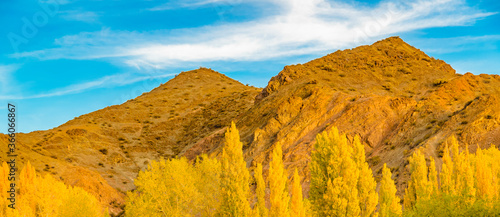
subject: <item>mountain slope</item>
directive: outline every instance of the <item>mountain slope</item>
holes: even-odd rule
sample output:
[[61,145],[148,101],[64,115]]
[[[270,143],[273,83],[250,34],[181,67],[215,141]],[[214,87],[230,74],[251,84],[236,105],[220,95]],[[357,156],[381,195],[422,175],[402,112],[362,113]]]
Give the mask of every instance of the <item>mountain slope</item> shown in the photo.
[[[133,181],[140,170],[145,168],[150,160],[154,159],[174,157],[186,147],[209,135],[213,131],[223,130],[225,126],[252,105],[255,97],[262,89],[246,86],[210,69],[201,68],[196,70],[181,73],[171,80],[147,93],[120,105],[112,106],[78,117],[54,129],[18,135],[18,151],[22,163],[29,161],[41,173],[49,173],[69,184],[83,187],[98,196],[103,204],[112,208],[112,212],[117,213],[124,202],[123,192],[135,188]],[[6,160],[6,153],[1,153],[0,160]]]

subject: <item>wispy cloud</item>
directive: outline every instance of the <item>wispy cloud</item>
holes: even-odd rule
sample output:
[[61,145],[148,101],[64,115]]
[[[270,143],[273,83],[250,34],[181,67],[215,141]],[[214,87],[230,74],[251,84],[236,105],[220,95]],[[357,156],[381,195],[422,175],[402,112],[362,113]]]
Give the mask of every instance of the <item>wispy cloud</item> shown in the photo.
[[[120,61],[131,66],[141,68],[165,68],[182,64],[195,62],[200,63],[211,61],[254,61],[299,55],[322,53],[353,46],[370,43],[383,37],[420,29],[435,27],[471,25],[477,20],[495,14],[477,10],[466,5],[465,1],[441,0],[422,0],[411,3],[396,1],[384,1],[373,7],[360,7],[335,1],[319,0],[272,0],[267,3],[280,9],[259,19],[237,23],[215,25],[191,29],[171,30],[162,30],[151,32],[138,32],[114,31],[107,29],[97,32],[90,32],[67,36],[56,40],[57,48],[14,54],[13,57],[34,57],[42,59],[92,59],[107,58]],[[221,4],[220,0],[202,0],[200,1],[188,1],[187,5]]]
[[78,0],[39,0],[39,2],[44,4],[47,3],[51,4],[52,3],[56,3],[62,5],[64,5],[72,3]]
[[242,0],[178,0],[176,1],[170,1],[166,3],[149,9],[149,10],[154,11],[170,10],[182,8],[192,8],[204,6],[207,5],[224,3],[222,4],[237,4],[242,2]]
[[165,78],[174,76],[176,74],[164,74],[148,75],[133,73],[126,73],[120,74],[107,76],[91,81],[71,85],[61,88],[52,90],[45,93],[41,93],[30,95],[25,96],[21,95],[0,95],[0,100],[16,100],[27,99],[42,98],[60,96],[72,94],[75,94],[94,89],[103,88],[109,88],[127,85],[147,80],[152,80]]
[[91,23],[98,22],[99,15],[95,12],[89,11],[68,10],[66,11],[60,11],[59,13],[61,18],[72,21],[77,21]]

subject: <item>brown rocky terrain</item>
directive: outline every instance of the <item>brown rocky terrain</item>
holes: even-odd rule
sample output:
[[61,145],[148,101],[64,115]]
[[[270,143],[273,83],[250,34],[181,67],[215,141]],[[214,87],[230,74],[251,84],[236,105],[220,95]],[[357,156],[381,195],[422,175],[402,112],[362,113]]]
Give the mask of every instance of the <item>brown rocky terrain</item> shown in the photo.
[[[191,159],[204,152],[215,156],[220,152],[226,127],[234,120],[240,132],[248,165],[253,166],[258,162],[263,162],[265,166],[269,160],[269,153],[278,142],[283,145],[284,161],[287,169],[299,168],[304,178],[303,183],[307,194],[309,155],[317,134],[335,125],[350,138],[359,134],[366,148],[367,159],[377,177],[380,173],[380,169],[385,162],[392,169],[400,194],[406,185],[408,156],[416,149],[423,149],[428,156],[440,157],[443,141],[451,135],[455,135],[463,147],[466,142],[473,152],[477,147],[500,146],[500,75],[456,74],[454,69],[443,61],[432,58],[397,37],[392,37],[370,45],[336,52],[304,64],[287,66],[262,89],[246,86],[212,70],[203,68],[182,73],[151,91],[120,105],[112,106],[74,119],[54,129],[19,135],[18,148],[21,162],[30,161],[40,173],[49,173],[69,184],[83,187],[99,196],[102,203],[111,207],[113,212],[118,212],[124,200],[123,191],[134,189],[133,180],[141,169],[145,168],[149,161],[164,157],[187,156]],[[7,154],[1,153],[0,159],[5,160]]]

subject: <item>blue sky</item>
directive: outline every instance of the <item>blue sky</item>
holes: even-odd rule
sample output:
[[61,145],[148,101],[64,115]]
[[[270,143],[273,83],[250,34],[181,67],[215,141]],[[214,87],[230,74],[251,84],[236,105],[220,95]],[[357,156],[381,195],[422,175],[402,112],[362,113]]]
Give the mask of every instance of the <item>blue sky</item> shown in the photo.
[[[262,87],[286,65],[306,62],[338,50],[369,44],[384,38],[396,35],[400,36],[407,42],[436,58],[445,60],[460,73],[464,72],[495,74],[500,74],[500,3],[496,0],[469,1],[455,0],[421,0],[408,2],[393,0],[384,1],[282,0],[201,0],[166,1],[154,0],[140,1],[122,0],[2,0],[0,4],[1,25],[0,34],[0,108],[6,111],[7,102],[15,103],[18,108],[18,131],[25,132],[50,129],[76,117],[108,106],[125,102],[171,79],[175,74],[202,66],[214,69],[246,84]],[[5,132],[7,128],[4,118],[0,118],[0,132]]]

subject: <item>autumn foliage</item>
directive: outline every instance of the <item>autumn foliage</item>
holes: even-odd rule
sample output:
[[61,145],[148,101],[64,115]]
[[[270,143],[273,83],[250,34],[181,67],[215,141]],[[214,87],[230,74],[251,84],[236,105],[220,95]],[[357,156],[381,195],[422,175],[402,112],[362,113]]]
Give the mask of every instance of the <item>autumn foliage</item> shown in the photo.
[[357,135],[349,141],[345,134],[340,134],[335,127],[317,135],[314,149],[311,155],[310,169],[311,177],[310,182],[309,199],[304,199],[299,170],[287,171],[283,163],[283,155],[280,143],[275,145],[271,154],[268,172],[265,177],[262,164],[258,163],[253,170],[253,177],[243,157],[242,145],[234,122],[226,132],[225,143],[220,159],[202,155],[194,162],[190,162],[186,158],[152,161],[147,170],[141,172],[135,183],[137,187],[136,191],[128,193],[127,216],[234,216],[279,217],[334,216],[378,216],[385,217],[408,216],[499,216],[499,205],[500,151],[493,146],[486,150],[478,149],[476,154],[471,154],[465,146],[462,151],[454,137],[447,141],[440,171],[438,171],[435,158],[428,158],[417,149],[410,158],[408,167],[411,176],[402,201],[397,195],[397,191],[390,168],[384,164],[378,185],[366,161],[364,147]]
[[[377,183],[366,161],[364,148],[358,135],[349,140],[335,128],[317,135],[314,149],[311,155],[310,169],[311,177],[310,182],[309,199],[304,198],[300,175],[297,169],[292,172],[285,169],[281,144],[275,144],[270,157],[269,168],[265,177],[262,164],[258,163],[253,170],[253,178],[243,155],[243,148],[236,125],[232,123],[225,136],[225,145],[219,158],[200,155],[193,163],[186,158],[162,159],[158,161],[151,161],[146,170],[140,172],[135,182],[137,189],[129,193],[125,212],[125,216],[214,216],[285,217],[334,216],[374,216],[387,217],[410,216],[500,216],[500,150],[493,146],[485,150],[478,148],[475,154],[470,153],[467,145],[460,147],[454,136],[446,141],[440,170],[436,165],[436,159],[426,157],[420,150],[416,150],[408,160],[410,176],[402,201],[397,195],[397,191],[390,168],[383,164],[377,193]],[[68,186],[56,180],[51,175],[39,176],[29,161],[19,174],[16,209],[7,208],[8,201],[0,200],[0,216],[107,216],[107,211],[102,208],[95,197],[80,188]],[[9,169],[5,161],[0,168],[0,196],[6,198],[9,185],[7,178]]]
[[310,198],[315,216],[370,216],[374,215],[378,200],[378,195],[376,192],[376,183],[365,159],[364,147],[359,140],[359,137],[355,137],[353,142],[348,142],[345,135],[340,135],[337,128],[331,130],[318,135],[315,150],[311,155],[311,183]]
[[499,182],[500,174],[500,152],[496,147],[492,146],[485,150],[478,148],[475,154],[470,153],[467,144],[461,151],[456,139],[452,136],[445,144],[445,148],[443,158],[443,162],[439,176],[436,170],[435,161],[431,158],[430,162],[428,167],[424,156],[420,151],[416,151],[409,160],[410,164],[411,179],[405,194],[404,202],[405,208],[405,214],[408,216],[429,216],[437,213],[441,216],[500,216]]
[[[41,176],[36,172],[34,167],[28,162],[21,171],[19,177],[15,209],[8,208],[8,200],[2,199],[0,203],[0,216],[24,216],[33,217],[37,216],[72,217],[92,217],[107,216],[107,211],[102,208],[95,197],[81,188],[77,187],[68,186],[49,175]],[[5,162],[3,162],[0,174],[0,194],[3,198],[7,198],[6,192],[9,190],[6,187],[10,186],[10,181],[8,181],[7,176],[9,168]]]

